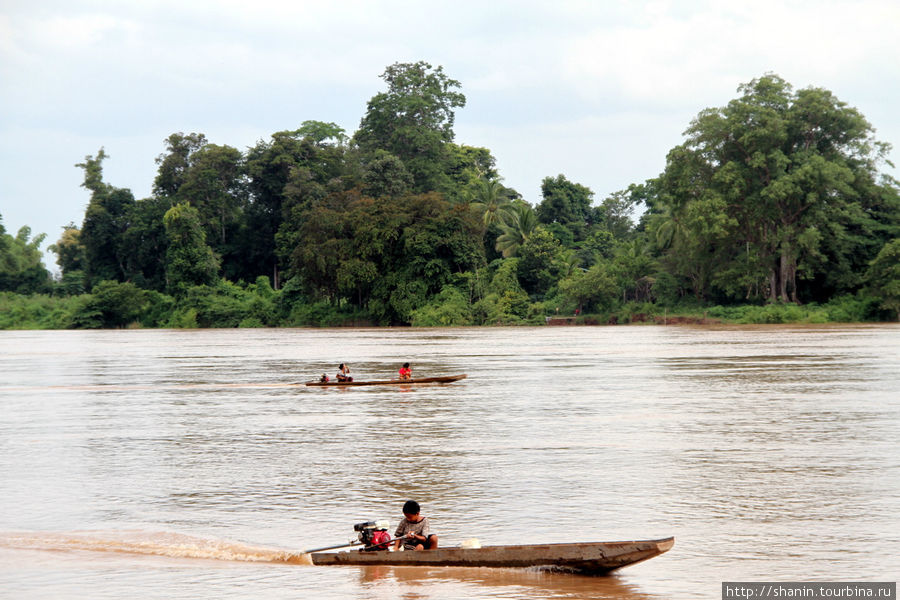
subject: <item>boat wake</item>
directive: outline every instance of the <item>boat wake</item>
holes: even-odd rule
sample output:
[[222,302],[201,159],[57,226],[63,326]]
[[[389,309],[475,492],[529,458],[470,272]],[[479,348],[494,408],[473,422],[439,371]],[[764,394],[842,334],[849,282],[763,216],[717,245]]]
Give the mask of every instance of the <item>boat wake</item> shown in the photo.
[[79,531],[75,532],[0,532],[0,548],[57,552],[96,552],[120,554],[156,556],[175,558],[198,559],[243,562],[262,562],[311,565],[310,557],[304,553],[250,545],[232,541],[204,538],[169,532],[123,531],[105,531],[99,532]]
[[95,391],[102,392],[125,391],[191,390],[210,390],[248,388],[258,389],[295,388],[303,386],[303,382],[290,382],[282,383],[261,382],[257,383],[176,383],[147,385],[133,384],[94,384],[48,385],[0,387],[0,391],[5,392],[63,391]]

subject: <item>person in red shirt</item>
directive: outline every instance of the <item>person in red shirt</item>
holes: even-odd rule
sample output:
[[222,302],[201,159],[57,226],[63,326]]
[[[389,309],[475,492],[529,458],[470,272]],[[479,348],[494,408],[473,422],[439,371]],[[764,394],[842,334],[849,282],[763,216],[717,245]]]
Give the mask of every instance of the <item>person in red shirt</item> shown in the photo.
[[399,378],[402,380],[408,380],[412,378],[412,373],[409,362],[405,362],[399,372]]

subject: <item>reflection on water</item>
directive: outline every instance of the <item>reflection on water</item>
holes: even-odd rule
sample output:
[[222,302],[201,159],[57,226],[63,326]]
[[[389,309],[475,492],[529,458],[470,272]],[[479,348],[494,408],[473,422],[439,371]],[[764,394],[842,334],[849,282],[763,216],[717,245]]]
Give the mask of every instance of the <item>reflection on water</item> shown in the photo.
[[[900,569],[900,454],[895,450],[900,428],[900,327],[883,325],[835,327],[610,327],[416,330],[266,330],[58,332],[1,332],[0,467],[5,481],[0,504],[0,571],[0,587],[19,597],[169,598],[234,597],[294,598],[302,588],[322,598],[718,598],[723,580],[894,580]],[[671,552],[603,579],[500,569],[324,568],[286,564],[278,558],[353,538],[352,523],[372,519],[399,520],[402,502],[416,498],[447,546],[477,536],[485,545],[675,537]],[[300,386],[347,361],[356,378],[388,379],[408,359],[417,375],[468,373],[470,378],[450,385],[327,389]]]
[[641,592],[635,585],[627,584],[615,576],[598,578],[527,569],[523,570],[479,568],[423,568],[363,567],[358,569],[360,583],[365,592],[379,598],[391,596],[403,590],[405,598],[419,590],[426,599],[432,597],[434,588],[449,586],[461,593],[459,597],[480,598],[502,597],[507,598],[577,598],[587,600],[615,599],[620,600],[649,600],[668,597],[651,595]]

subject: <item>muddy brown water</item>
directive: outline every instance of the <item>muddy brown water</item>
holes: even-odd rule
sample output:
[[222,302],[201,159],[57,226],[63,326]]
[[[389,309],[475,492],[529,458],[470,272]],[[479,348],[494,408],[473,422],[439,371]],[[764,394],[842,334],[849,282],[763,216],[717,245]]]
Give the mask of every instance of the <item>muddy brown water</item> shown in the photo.
[[[665,326],[432,329],[121,331],[0,332],[0,474],[0,597],[21,598],[611,598],[620,599],[720,598],[721,581],[897,581],[900,569],[900,325],[839,326]],[[446,546],[474,537],[486,545],[677,537],[671,552],[605,578],[511,569],[316,567],[303,563],[302,550],[350,540],[353,523],[373,519],[399,520],[402,502],[417,499]],[[406,360],[416,376],[468,373],[468,379],[447,385],[334,389],[308,388],[296,384],[333,373],[345,361],[356,378],[391,378]]]

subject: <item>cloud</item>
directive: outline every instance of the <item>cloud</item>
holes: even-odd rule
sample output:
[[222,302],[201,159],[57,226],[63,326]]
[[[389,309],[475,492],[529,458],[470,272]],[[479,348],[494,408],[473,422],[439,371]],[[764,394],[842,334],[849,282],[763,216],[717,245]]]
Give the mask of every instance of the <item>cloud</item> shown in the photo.
[[53,50],[70,51],[112,42],[112,38],[117,36],[132,37],[142,28],[134,21],[105,14],[90,14],[88,15],[59,16],[36,22],[31,22],[30,31],[31,36],[30,40],[34,46]]
[[797,87],[822,86],[857,108],[879,129],[879,138],[900,145],[900,128],[894,115],[900,96],[900,72],[895,59],[900,48],[894,29],[900,18],[900,5],[892,0],[757,1],[749,3],[702,0],[657,1],[525,0],[458,0],[452,3],[424,3],[412,0],[292,0],[148,0],[142,3],[113,0],[11,1],[0,5],[0,184],[0,213],[10,231],[26,224],[53,237],[68,220],[80,221],[87,197],[74,164],[104,145],[110,157],[104,172],[112,185],[131,188],[139,198],[149,193],[164,138],[176,131],[205,133],[211,141],[243,149],[279,130],[293,129],[306,119],[333,121],[353,133],[365,111],[367,100],[385,87],[379,76],[393,62],[426,60],[460,81],[469,102],[456,116],[456,141],[492,149],[507,183],[537,203],[541,178],[561,173],[594,189],[597,198],[660,173],[668,150],[677,145],[691,118],[704,108],[723,105],[735,96],[738,85],[773,70]]
[[738,85],[771,70],[791,79],[800,78],[799,86],[804,87],[818,81],[822,86],[852,76],[855,70],[871,68],[871,57],[881,54],[885,40],[895,39],[896,23],[900,22],[900,5],[887,2],[781,2],[763,1],[751,3],[715,2],[692,3],[693,8],[686,11],[683,3],[650,3],[637,10],[631,22],[626,25],[607,27],[601,24],[570,42],[564,59],[566,79],[573,89],[593,100],[613,99],[625,105],[637,104],[652,107],[697,105],[698,100],[721,98],[723,90],[733,91]]

